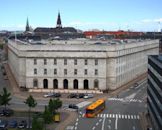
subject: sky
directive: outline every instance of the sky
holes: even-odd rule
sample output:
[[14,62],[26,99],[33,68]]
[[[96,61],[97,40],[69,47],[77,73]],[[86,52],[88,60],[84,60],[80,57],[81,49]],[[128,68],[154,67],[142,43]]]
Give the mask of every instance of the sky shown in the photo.
[[60,11],[62,23],[62,27],[69,27],[69,26],[86,31],[95,29],[111,31],[118,30],[146,31],[156,31],[162,28],[162,0],[0,0],[0,30],[23,30],[25,29],[27,17],[28,17],[30,26],[33,28],[40,27],[55,27],[58,13]]

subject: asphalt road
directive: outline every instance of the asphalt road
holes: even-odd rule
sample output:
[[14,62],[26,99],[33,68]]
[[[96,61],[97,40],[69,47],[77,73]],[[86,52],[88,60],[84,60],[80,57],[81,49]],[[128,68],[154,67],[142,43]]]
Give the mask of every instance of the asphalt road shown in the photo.
[[68,126],[67,126],[66,130],[142,130],[140,122],[140,118],[139,114],[142,112],[146,111],[146,105],[145,101],[146,95],[146,81],[142,83],[137,87],[136,88],[132,87],[118,94],[118,96],[106,99],[106,108],[102,113],[98,114],[98,116],[94,118],[85,118],[84,115],[85,111],[85,107],[81,108],[77,118],[76,121]]

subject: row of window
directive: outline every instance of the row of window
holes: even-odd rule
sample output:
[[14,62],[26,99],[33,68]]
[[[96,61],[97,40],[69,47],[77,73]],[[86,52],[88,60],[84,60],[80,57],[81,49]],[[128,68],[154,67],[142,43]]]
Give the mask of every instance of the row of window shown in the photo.
[[[88,65],[88,60],[86,58],[84,61],[85,66],[86,65]],[[77,59],[74,59],[74,65],[77,65],[78,63]],[[57,59],[54,59],[54,63],[53,61],[54,65],[57,65]],[[37,59],[34,59],[34,65],[37,65]],[[47,59],[44,59],[44,65],[47,65]],[[64,65],[67,65],[67,59],[64,59]],[[99,60],[95,59],[95,65],[98,65],[98,61]]]
[[[83,89],[89,89],[89,82],[86,78],[84,81],[83,79]],[[69,87],[68,83],[69,85],[69,83],[68,79],[64,79],[63,82],[63,89],[68,89]],[[79,81],[76,79],[74,79],[73,82],[73,88],[75,89],[79,89]],[[59,88],[58,84],[58,80],[57,79],[53,79],[53,89],[58,89]],[[48,79],[44,79],[43,82],[43,87],[44,89],[48,89],[48,85],[49,87],[48,83]],[[94,81],[94,88],[98,89],[99,87],[99,82],[96,78]],[[38,87],[39,86],[38,83],[38,79],[33,79],[33,87]]]
[[[96,68],[94,71],[94,75],[98,75],[98,70]],[[78,74],[78,70],[76,69],[74,69],[74,75],[77,75]],[[87,75],[88,74],[88,70],[86,68],[84,71],[84,75]],[[37,75],[37,69],[35,67],[34,71],[34,75]],[[64,75],[67,75],[67,71],[68,73],[67,69],[64,69]],[[47,75],[47,69],[44,69],[44,75]],[[54,75],[57,75],[57,69],[54,69]]]

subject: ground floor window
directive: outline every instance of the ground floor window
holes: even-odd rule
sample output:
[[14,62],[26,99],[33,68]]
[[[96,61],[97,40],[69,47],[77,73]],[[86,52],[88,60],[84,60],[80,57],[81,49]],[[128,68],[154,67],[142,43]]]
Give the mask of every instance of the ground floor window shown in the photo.
[[38,87],[38,81],[39,80],[35,79],[33,81],[33,87]]
[[76,79],[73,81],[74,89],[78,89],[78,80]]
[[48,80],[46,79],[43,80],[43,85],[44,89],[48,89]]
[[94,88],[97,89],[99,88],[99,82],[96,78],[94,81]]
[[53,81],[53,87],[54,89],[58,89],[58,81],[59,80],[55,79]]
[[68,80],[66,79],[64,79],[63,82],[64,89],[68,89]]
[[87,79],[85,79],[84,82],[84,89],[89,89],[89,83]]

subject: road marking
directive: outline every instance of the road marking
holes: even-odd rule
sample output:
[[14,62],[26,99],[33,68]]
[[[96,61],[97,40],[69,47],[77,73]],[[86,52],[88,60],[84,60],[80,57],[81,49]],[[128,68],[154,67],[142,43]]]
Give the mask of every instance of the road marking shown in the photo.
[[135,102],[142,103],[144,101],[136,99],[135,99],[128,97],[124,98],[108,98],[109,101],[115,101],[128,102],[133,102],[131,103]]
[[102,130],[104,130],[105,122],[106,117],[105,119],[104,117],[102,124]]
[[95,125],[92,129],[94,130],[95,129]]
[[115,123],[115,130],[117,130],[117,126],[118,118],[116,118]]
[[111,129],[111,127],[112,126],[108,125],[108,129]]
[[[99,114],[95,117],[102,118],[112,118],[125,119],[140,119],[140,116],[138,115],[134,115],[128,114],[130,115],[119,114],[115,114],[101,113],[103,114]],[[85,113],[84,115],[83,113],[81,117],[85,117]],[[77,121],[80,119],[78,118],[75,120]],[[102,120],[101,118],[100,121]],[[79,116],[80,118],[80,115]]]
[[96,125],[97,126],[100,124],[97,122]]
[[101,122],[103,120],[101,119],[98,121]]
[[133,119],[133,115],[131,115],[131,119]]
[[80,120],[78,119],[77,117],[76,121]]
[[137,115],[137,119],[140,119],[139,115]]

